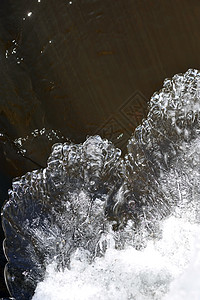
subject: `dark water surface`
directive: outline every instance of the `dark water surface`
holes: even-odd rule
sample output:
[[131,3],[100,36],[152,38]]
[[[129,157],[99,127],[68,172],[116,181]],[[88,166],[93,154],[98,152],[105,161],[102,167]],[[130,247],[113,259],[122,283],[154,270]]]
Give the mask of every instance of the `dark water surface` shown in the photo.
[[[179,72],[184,72],[189,68],[195,68],[200,69],[200,41],[199,37],[200,29],[200,1],[162,1],[162,6],[159,1],[124,0],[76,0],[72,1],[56,0],[20,0],[16,1],[1,0],[0,5],[0,142],[0,191],[1,205],[7,197],[7,190],[11,185],[11,179],[34,169],[45,166],[52,144],[59,141],[71,140],[75,142],[83,142],[87,135],[99,134],[109,139],[125,151],[125,145],[132,132],[146,114],[147,102],[151,95],[162,86],[163,79]],[[5,260],[1,247],[0,256],[0,297],[8,296],[3,279],[3,269]],[[1,242],[4,235],[1,230]],[[24,140],[17,140],[21,136]]]

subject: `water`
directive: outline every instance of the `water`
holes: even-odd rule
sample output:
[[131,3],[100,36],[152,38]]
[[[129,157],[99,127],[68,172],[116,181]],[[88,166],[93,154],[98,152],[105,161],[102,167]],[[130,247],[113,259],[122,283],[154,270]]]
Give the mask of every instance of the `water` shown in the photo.
[[128,153],[123,159],[120,151],[110,142],[98,136],[90,137],[82,144],[59,143],[54,145],[45,169],[37,170],[15,179],[7,201],[3,208],[3,225],[6,236],[4,251],[9,261],[5,271],[7,284],[11,294],[18,300],[63,299],[106,299],[140,300],[173,299],[200,299],[200,294],[198,290],[200,212],[199,200],[200,160],[200,121],[199,117],[200,105],[200,96],[199,92],[200,74],[197,70],[189,70],[184,74],[179,74],[170,79],[165,80],[163,88],[150,99],[148,116],[136,130],[127,145]]
[[156,242],[149,242],[148,246],[142,251],[138,251],[131,247],[128,247],[121,251],[111,248],[108,249],[104,257],[96,259],[92,264],[88,264],[86,261],[80,262],[80,257],[84,257],[83,253],[74,257],[71,263],[71,269],[60,272],[55,271],[54,265],[50,265],[47,270],[46,276],[44,281],[38,284],[33,300],[49,299],[50,300],[56,299],[60,300],[75,299],[106,299],[110,300],[114,299],[161,300],[159,299],[172,300],[180,300],[199,299],[200,295],[199,285],[200,281],[199,277],[200,255],[199,249],[200,245],[200,227],[187,221],[173,217],[171,217],[163,223],[163,236],[161,240]]

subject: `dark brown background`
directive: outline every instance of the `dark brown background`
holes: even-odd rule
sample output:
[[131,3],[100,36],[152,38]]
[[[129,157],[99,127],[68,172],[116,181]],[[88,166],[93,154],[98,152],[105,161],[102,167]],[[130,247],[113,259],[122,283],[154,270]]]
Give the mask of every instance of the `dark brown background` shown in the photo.
[[[4,134],[0,138],[0,191],[1,205],[7,196],[7,191],[13,177],[18,176],[39,166],[45,166],[46,160],[53,142],[69,139],[78,142],[84,141],[87,135],[99,134],[110,139],[125,151],[126,142],[131,133],[145,115],[148,101],[153,92],[161,88],[164,78],[169,77],[176,73],[184,72],[189,68],[200,68],[200,0],[114,0],[72,0],[72,4],[65,0],[43,0],[39,3],[35,0],[0,0],[0,133]],[[32,130],[44,128],[57,130],[61,133],[50,141],[45,135],[39,134],[36,138],[31,135]],[[13,142],[17,137],[28,137],[22,146],[27,150],[26,157],[18,153],[18,148]],[[1,270],[1,297],[5,296],[6,292],[3,282],[3,266],[5,262],[2,250],[0,262]],[[26,16],[31,10],[32,16]]]

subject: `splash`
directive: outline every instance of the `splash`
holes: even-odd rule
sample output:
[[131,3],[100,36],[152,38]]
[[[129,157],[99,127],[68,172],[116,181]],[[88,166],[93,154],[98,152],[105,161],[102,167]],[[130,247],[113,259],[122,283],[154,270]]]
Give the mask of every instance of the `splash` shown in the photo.
[[45,169],[34,171],[14,180],[12,189],[9,193],[9,199],[3,207],[3,225],[6,237],[4,244],[4,249],[8,262],[5,272],[7,284],[11,294],[18,300],[29,299],[93,299],[95,294],[95,299],[142,299],[162,299],[167,293],[175,295],[174,289],[178,292],[181,281],[185,282],[188,273],[179,281],[178,276],[195,263],[192,259],[194,245],[199,232],[199,187],[200,141],[199,136],[200,124],[199,120],[200,100],[199,88],[200,74],[197,70],[189,70],[184,74],[179,74],[170,79],[165,80],[162,90],[154,94],[150,100],[148,117],[136,129],[127,146],[128,154],[122,159],[120,150],[115,148],[112,143],[98,136],[90,137],[82,144],[59,143],[54,145]]
[[[51,300],[55,299],[62,300],[77,299],[84,300],[88,299],[109,300],[115,299],[120,300],[125,300],[132,299],[143,300],[180,299],[199,299],[198,277],[199,273],[198,264],[192,261],[196,252],[195,245],[200,232],[200,227],[195,224],[192,224],[183,219],[178,219],[172,216],[163,223],[163,235],[161,241],[149,242],[146,248],[141,251],[136,250],[132,247],[127,247],[123,250],[117,250],[113,248],[109,248],[106,252],[104,257],[98,258],[91,264],[84,260],[84,253],[76,253],[72,259],[70,270],[66,269],[61,272],[57,272],[54,265],[48,266],[44,281],[38,284],[33,300]],[[191,273],[194,269],[193,262],[195,266],[196,273]],[[178,279],[185,271],[183,278]],[[197,292],[198,297],[194,297],[195,292]],[[196,290],[193,289],[196,284]],[[190,273],[187,268],[191,269]],[[187,267],[190,263],[191,267]],[[167,298],[164,297],[168,294]]]

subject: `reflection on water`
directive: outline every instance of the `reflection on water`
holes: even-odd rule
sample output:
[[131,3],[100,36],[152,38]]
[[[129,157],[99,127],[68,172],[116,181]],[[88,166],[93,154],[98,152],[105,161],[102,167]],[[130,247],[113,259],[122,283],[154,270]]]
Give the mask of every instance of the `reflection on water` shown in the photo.
[[[197,268],[197,262],[193,260],[193,255],[198,251],[199,215],[200,210],[199,203],[199,161],[200,144],[199,137],[200,123],[199,119],[200,105],[200,71],[190,69],[184,74],[175,75],[172,79],[166,79],[162,89],[153,95],[150,101],[148,117],[136,129],[127,146],[128,153],[123,159],[120,151],[109,141],[98,136],[89,137],[83,144],[58,143],[53,146],[46,168],[29,172],[20,178],[16,178],[9,193],[9,199],[3,206],[3,224],[6,236],[4,250],[9,262],[5,271],[8,288],[15,299],[31,299],[36,288],[35,299],[91,299],[95,296],[99,299],[160,299],[169,293],[191,295],[191,288],[181,288],[192,268]],[[179,282],[178,277],[186,268],[186,273]],[[81,293],[74,287],[79,286]],[[55,294],[58,288],[59,295]]]

